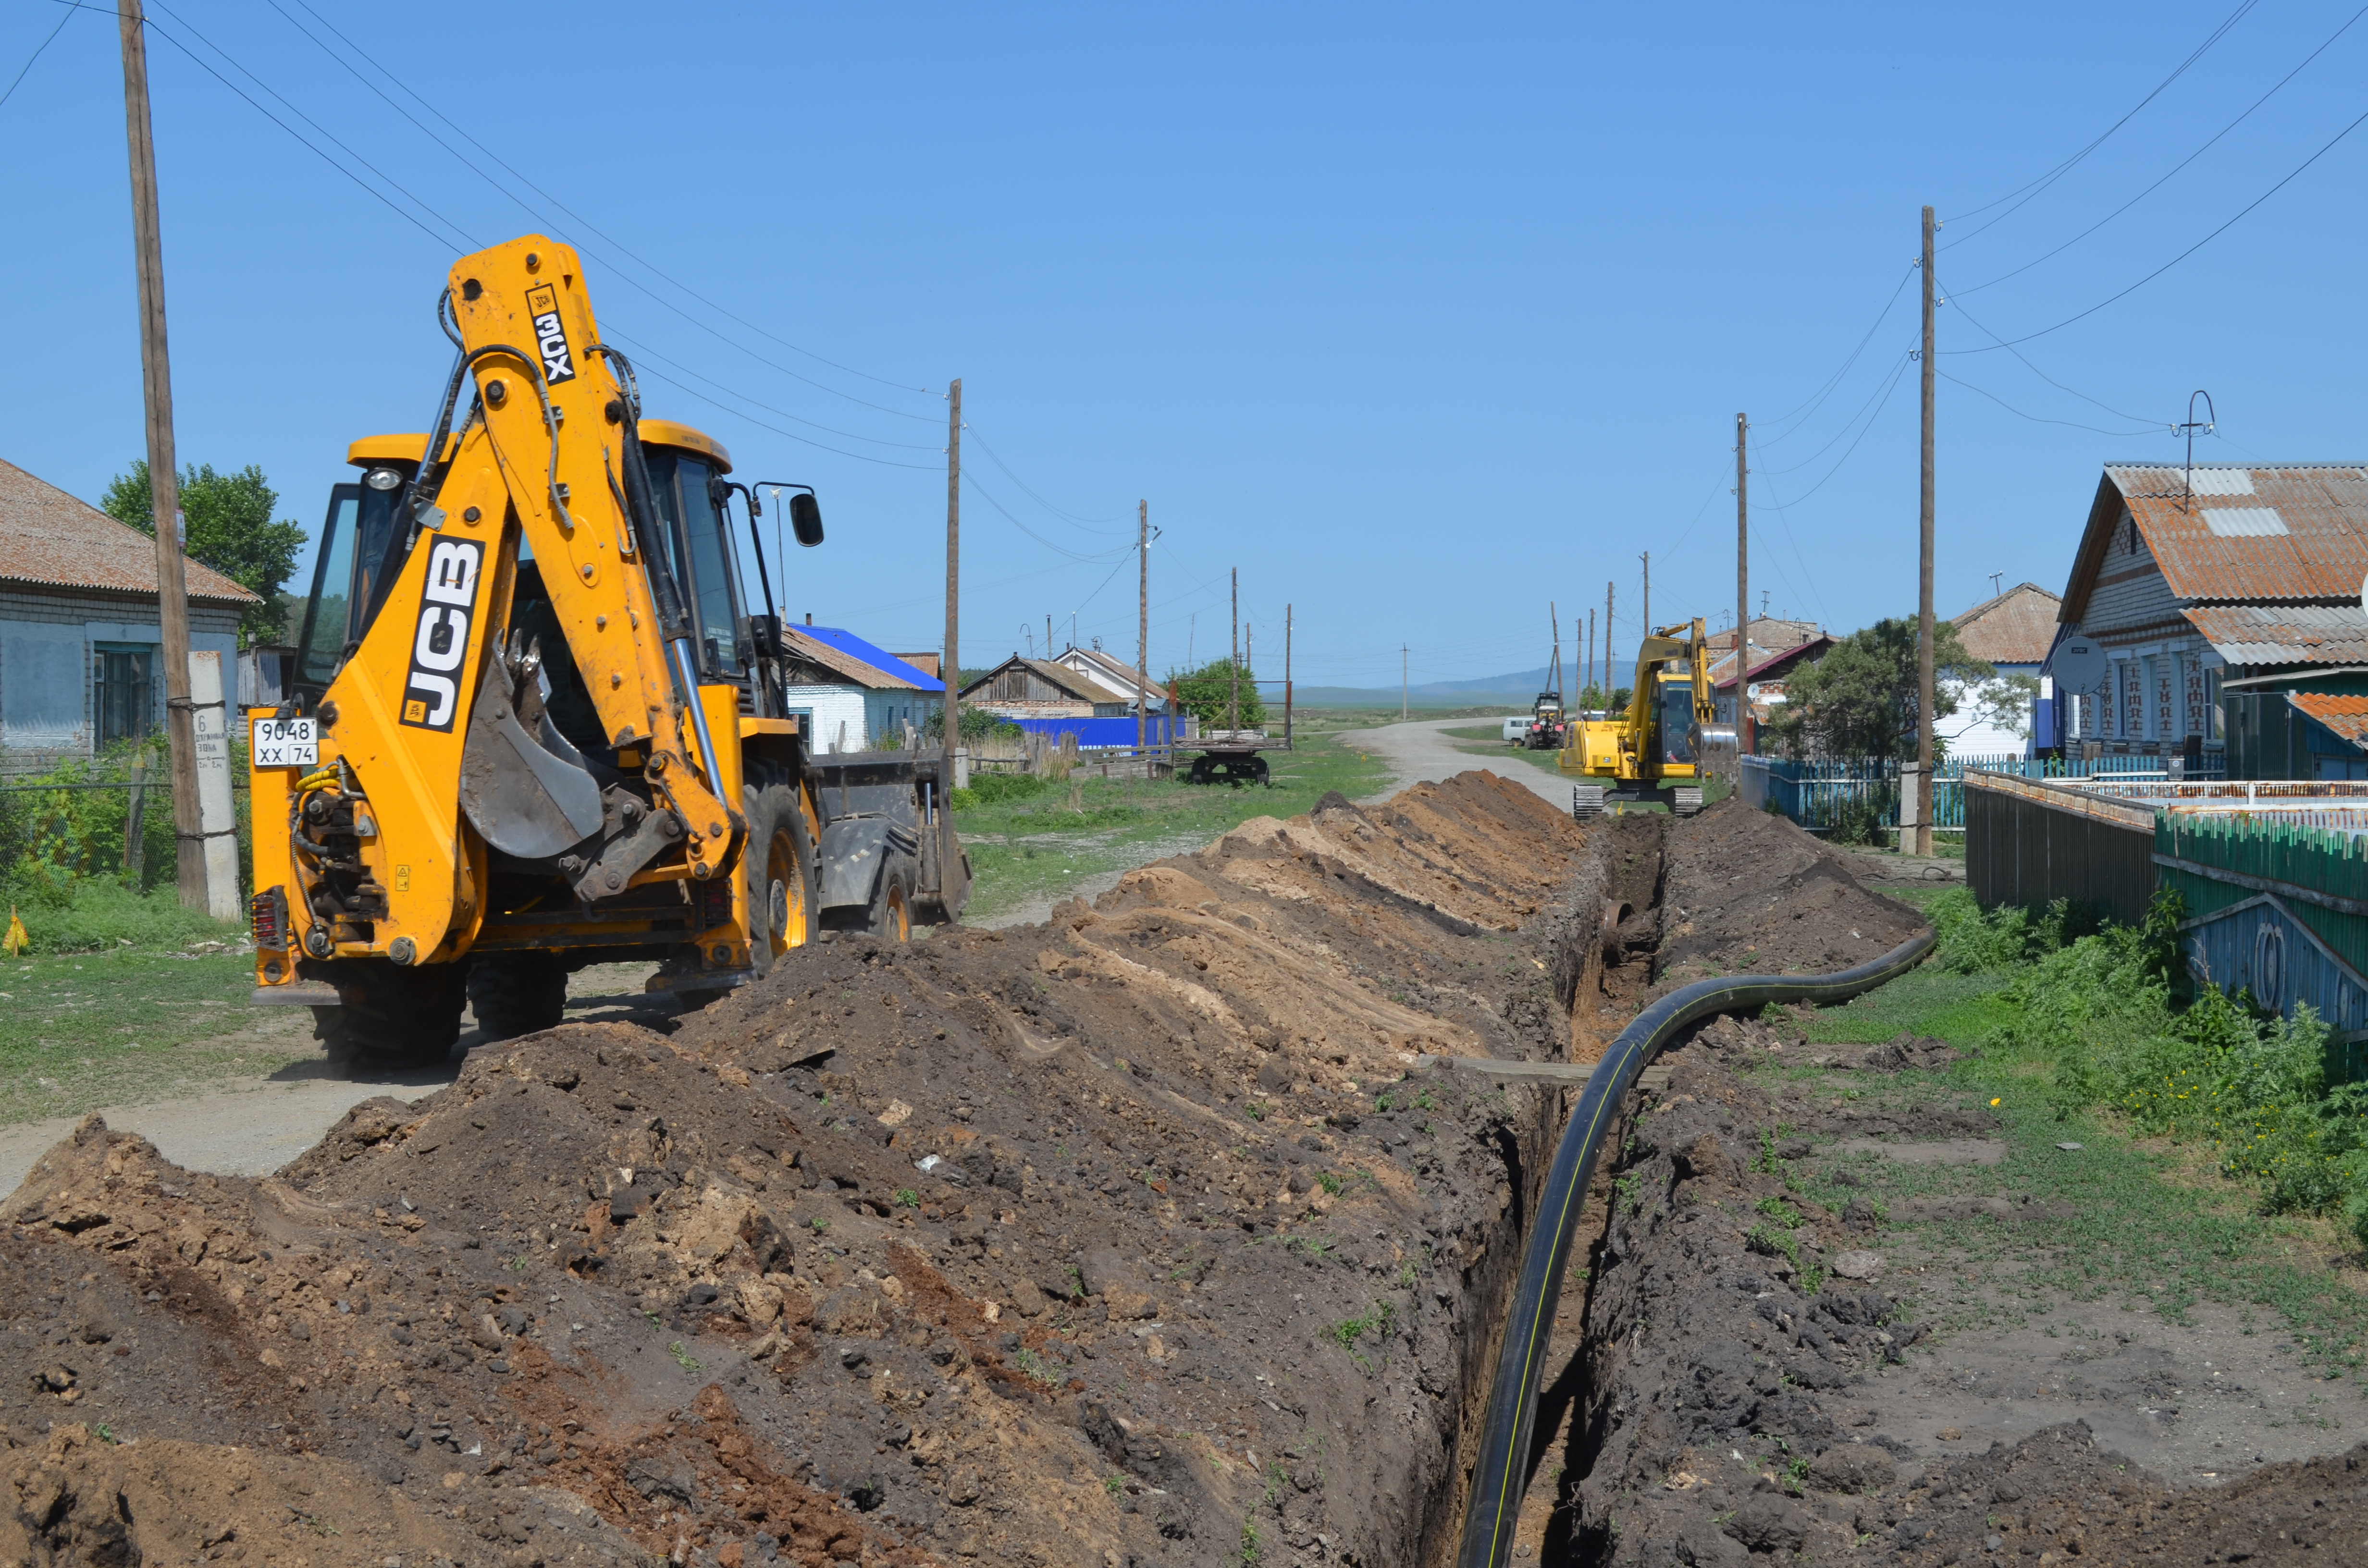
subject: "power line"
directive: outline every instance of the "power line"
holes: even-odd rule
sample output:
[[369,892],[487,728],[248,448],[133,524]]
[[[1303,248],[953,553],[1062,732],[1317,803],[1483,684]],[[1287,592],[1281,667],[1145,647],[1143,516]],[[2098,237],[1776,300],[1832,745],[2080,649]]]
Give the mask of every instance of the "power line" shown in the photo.
[[[935,473],[940,472],[939,465],[904,462],[843,449],[768,423],[744,412],[734,408],[658,369],[641,368],[640,373],[667,385],[731,416],[785,437],[827,452],[876,465]],[[629,337],[620,341],[632,342]]]
[[[1791,412],[1768,421],[1769,428],[1780,426],[1793,419],[1795,415],[1804,415],[1822,403],[1857,361],[1896,304],[1908,279],[1916,275],[1917,267],[1912,264],[1902,275],[1892,294],[1851,354],[1812,398]],[[1773,446],[1797,432],[1797,427],[1758,443],[1761,450]]]
[[1990,288],[2043,264],[2106,226],[2185,169],[2264,105],[2363,17],[2368,15],[2368,6],[2363,6],[2251,105],[2182,161],[2114,210],[2055,248],[2012,270],[1969,288],[1952,291],[1952,299]]
[[1912,356],[1907,350],[1901,350],[1902,357],[1894,369],[1892,382],[1878,383],[1878,387],[1825,445],[1800,461],[1783,469],[1754,470],[1774,476],[1783,476],[1811,466],[1855,426],[1877,398],[1887,398],[1889,386],[1896,383],[1896,378],[1906,364],[1912,361]]
[[50,45],[57,38],[72,17],[73,9],[69,8],[62,17],[58,26],[33,52],[5,92],[0,92],[0,106],[4,106]]
[[2226,221],[2172,258],[2128,286],[2095,304],[2049,326],[2009,340],[1999,340],[1992,347],[1947,351],[1957,354],[1987,353],[2044,336],[2074,324],[2114,303],[2163,275],[2237,223],[2322,158],[2368,119],[2368,112],[2363,112],[2296,167]]
[[[566,215],[665,282],[735,324],[760,334],[772,342],[832,369],[903,392],[937,395],[932,388],[918,388],[835,361],[780,336],[719,305],[652,264],[586,221],[494,152],[390,71],[372,55],[325,18],[306,0],[294,0],[308,15],[358,54],[376,71],[520,182]],[[331,52],[276,4],[276,0],[268,0],[290,24],[327,52]],[[904,417],[930,421],[935,418],[868,403],[864,404]],[[819,382],[811,382],[824,390],[860,403],[863,401]],[[445,145],[440,139],[436,139],[440,147]]]
[[905,450],[939,451],[943,449],[941,444],[897,442],[834,428],[771,406],[689,369],[620,332],[604,328],[603,336],[634,348],[637,365],[643,357],[671,367],[679,372],[768,413],[837,437]]
[[1112,523],[1124,520],[1122,516],[1107,518],[1085,518],[1053,505],[1029,485],[996,454],[973,424],[965,420],[963,429],[971,434],[991,460],[1026,494],[1054,517],[1078,527],[1085,531],[1108,534],[1115,531],[1089,526],[1098,523]]
[[2111,430],[2073,421],[2052,418],[2030,414],[2009,403],[2005,400],[1979,386],[1936,368],[1936,374],[1988,399],[2009,412],[2032,422],[2063,426],[2107,436],[2121,437],[2159,433],[2164,426],[2157,426],[2131,430]]
[[[1952,304],[1967,321],[1995,343],[2004,347],[2034,375],[2058,389],[2120,417],[2149,426],[2167,425],[2173,422],[2147,421],[2145,416],[2131,415],[2056,380],[2042,370],[2018,349],[2005,345],[1998,335],[1957,302],[1957,296],[1952,291],[1944,302]],[[2089,426],[2082,428],[2095,428]]]
[[2007,218],[2077,166],[2180,77],[2255,7],[2259,0],[2244,0],[2186,59],[2124,115],[2079,151],[2035,180],[2004,197],[1956,215],[1960,220],[1972,217],[2005,202],[2013,202],[2007,210],[1941,248],[1950,248],[1971,239]]
[[[414,215],[333,158],[277,117],[143,13],[142,27],[172,45],[194,63],[322,160],[431,239],[440,248],[450,248],[452,242],[448,236],[438,234]],[[101,6],[75,5],[74,8],[99,10]]]
[[1131,545],[1113,552],[1105,552],[1088,555],[1074,551],[1042,536],[1023,523],[991,493],[977,483],[973,474],[965,472],[961,475],[961,483],[974,490],[1011,524],[1036,542],[1074,562],[1100,565],[1115,556],[1122,558],[1133,552]]
[[1901,380],[1907,366],[1915,361],[1903,354],[1881,392],[1881,400],[1861,427],[1858,436],[1827,472],[1792,504],[1797,506],[1823,488],[1849,460],[1872,427]]

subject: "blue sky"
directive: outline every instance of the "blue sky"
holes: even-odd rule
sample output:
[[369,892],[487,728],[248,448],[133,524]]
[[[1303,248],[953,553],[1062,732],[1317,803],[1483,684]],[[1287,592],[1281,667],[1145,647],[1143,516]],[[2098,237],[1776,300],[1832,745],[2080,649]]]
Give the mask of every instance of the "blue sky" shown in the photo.
[[[784,607],[896,649],[934,647],[942,623],[944,383],[965,380],[964,663],[1042,642],[1044,617],[1133,654],[1134,502],[1151,502],[1154,668],[1223,650],[1226,569],[1238,564],[1266,674],[1292,602],[1302,680],[1395,685],[1405,643],[1417,683],[1534,666],[1546,653],[1550,597],[1565,624],[1618,583],[1621,646],[1633,649],[1641,551],[1652,550],[1656,619],[1733,608],[1733,415],[1755,417],[1753,580],[1774,609],[1845,630],[1914,608],[1918,477],[1913,258],[1921,203],[1944,219],[1939,452],[1941,613],[2024,578],[2059,588],[2102,460],[2174,458],[2191,390],[2210,389],[2221,424],[2198,458],[2359,459],[2362,128],[2170,271],[2067,326],[1999,350],[2128,289],[2258,199],[2362,114],[2368,27],[2349,6],[2005,5],[1984,7],[778,7],[166,0],[150,44],[182,459],[265,468],[293,517],[313,527],[353,436],[424,427],[450,362],[430,303],[455,255],[536,230],[579,244],[607,334],[642,355],[648,410],[700,424],[730,446],[742,473],[818,486],[832,538],[791,560]],[[0,7],[0,89],[61,26],[0,111],[0,284],[12,302],[0,455],[88,499],[142,449],[120,66],[112,15],[37,0]],[[199,60],[312,142],[272,124]]]

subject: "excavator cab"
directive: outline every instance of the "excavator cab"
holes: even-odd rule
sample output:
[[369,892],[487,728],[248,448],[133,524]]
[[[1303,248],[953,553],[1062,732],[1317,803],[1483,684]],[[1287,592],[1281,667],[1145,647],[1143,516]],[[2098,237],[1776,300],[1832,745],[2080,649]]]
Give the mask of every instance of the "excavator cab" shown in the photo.
[[1577,779],[1573,811],[1582,816],[1601,811],[1609,802],[1656,801],[1685,815],[1702,808],[1701,757],[1694,736],[1710,719],[1707,642],[1702,619],[1663,628],[1644,639],[1638,652],[1634,687],[1626,712],[1598,721],[1581,717],[1567,726],[1567,741],[1559,756],[1560,771]]

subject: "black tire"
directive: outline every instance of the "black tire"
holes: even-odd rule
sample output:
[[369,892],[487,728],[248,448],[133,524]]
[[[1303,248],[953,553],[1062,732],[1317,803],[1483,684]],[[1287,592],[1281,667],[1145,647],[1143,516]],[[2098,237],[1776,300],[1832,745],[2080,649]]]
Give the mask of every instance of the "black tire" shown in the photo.
[[1212,760],[1204,755],[1195,757],[1190,764],[1187,782],[1196,785],[1206,785],[1212,781]]
[[746,902],[749,912],[751,964],[762,975],[791,950],[814,942],[818,936],[815,858],[808,824],[794,789],[782,783],[744,788],[744,806],[750,831],[743,858]]
[[915,867],[910,860],[900,856],[892,858],[882,872],[867,912],[863,929],[875,937],[883,941],[906,942],[910,937]]
[[366,959],[305,963],[299,972],[334,983],[346,999],[343,1006],[313,1008],[316,1035],[333,1059],[352,1067],[410,1067],[438,1065],[447,1061],[459,1036],[460,1015],[467,1000],[468,961],[403,968],[384,960]]
[[471,962],[465,991],[480,1028],[491,1041],[507,1040],[557,1027],[564,1017],[568,975],[564,960],[554,954],[533,952],[506,952],[476,956]]

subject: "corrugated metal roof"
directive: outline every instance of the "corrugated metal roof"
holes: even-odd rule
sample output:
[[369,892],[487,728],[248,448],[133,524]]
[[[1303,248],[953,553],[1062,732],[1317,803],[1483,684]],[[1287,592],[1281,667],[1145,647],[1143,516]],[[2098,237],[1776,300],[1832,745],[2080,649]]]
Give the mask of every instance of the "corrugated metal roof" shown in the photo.
[[838,629],[791,624],[781,629],[791,653],[846,677],[850,683],[871,689],[912,689],[941,691],[942,684]]
[[[157,596],[156,543],[150,538],[8,462],[0,460],[0,579],[56,587],[108,590]],[[226,576],[191,559],[185,562],[185,590],[188,598],[239,605],[259,603],[257,597]]]
[[[2368,565],[2368,469],[2357,464],[2298,465],[2198,465],[2192,472],[2175,465],[2108,465],[2104,475],[2123,499],[2175,596],[2189,600],[2301,601],[2314,599],[2357,599]],[[2096,562],[2100,571],[2111,572],[2114,553],[2109,547]]]
[[2356,603],[2337,606],[2206,605],[2191,608],[2181,612],[2223,658],[2232,665],[2266,665],[2294,664],[2368,665],[2368,617]]
[[[1136,700],[1138,675],[1134,668],[1101,650],[1073,648],[1065,651],[1057,662],[1065,665],[1072,657],[1081,662],[1076,672],[1109,689],[1115,698],[1131,703]],[[1163,705],[1167,699],[1167,692],[1156,682],[1142,679],[1141,690],[1145,701]]]
[[2058,596],[2026,581],[1950,619],[1962,644],[1975,657],[1995,664],[2040,664],[2047,658],[2057,632]]
[[2368,748],[2368,697],[2306,693],[2289,693],[2288,699],[2292,705],[2336,734],[2359,745]]
[[874,669],[886,678],[866,683],[890,688],[907,687],[925,692],[942,692],[942,682],[932,675],[842,629],[807,625],[787,629],[825,643]]

